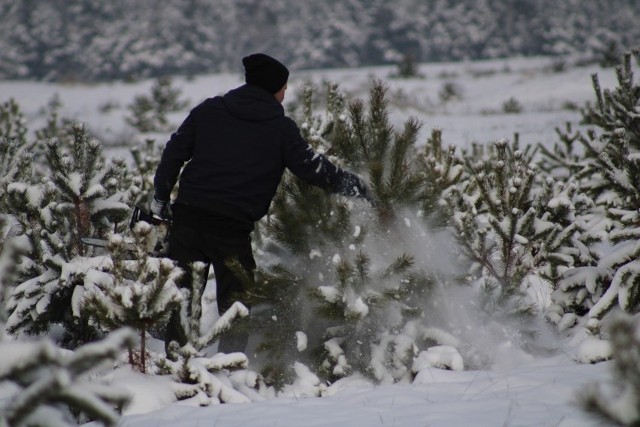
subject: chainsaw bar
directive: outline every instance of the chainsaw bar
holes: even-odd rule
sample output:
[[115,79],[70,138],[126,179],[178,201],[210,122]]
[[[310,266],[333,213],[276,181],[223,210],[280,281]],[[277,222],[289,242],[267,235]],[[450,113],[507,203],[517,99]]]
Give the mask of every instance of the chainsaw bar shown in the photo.
[[[105,248],[108,246],[108,240],[104,239],[92,238],[87,237],[83,237],[80,239],[83,244],[96,247]],[[125,244],[127,250],[134,251],[136,247],[133,241],[126,240]]]

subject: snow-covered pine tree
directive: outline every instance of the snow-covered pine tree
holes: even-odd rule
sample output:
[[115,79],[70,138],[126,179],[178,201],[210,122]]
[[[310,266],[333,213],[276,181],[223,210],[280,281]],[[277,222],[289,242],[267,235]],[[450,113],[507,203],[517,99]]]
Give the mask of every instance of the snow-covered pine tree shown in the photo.
[[[288,379],[286,375],[301,370],[292,368],[295,360],[309,365],[326,380],[334,380],[358,371],[378,381],[390,381],[409,377],[414,347],[411,337],[389,332],[401,330],[403,323],[419,314],[419,303],[430,288],[432,281],[418,270],[411,255],[402,252],[390,253],[388,239],[405,237],[411,222],[402,210],[412,208],[417,211],[421,180],[414,143],[419,127],[413,119],[399,132],[389,124],[385,86],[376,81],[371,88],[368,110],[359,99],[346,105],[337,94],[337,87],[329,84],[326,111],[318,116],[313,115],[308,90],[304,101],[301,127],[314,147],[337,163],[371,176],[373,194],[378,202],[377,210],[364,202],[330,195],[287,175],[274,201],[268,220],[263,223],[264,251],[278,256],[284,262],[257,273],[252,321],[263,327],[265,341],[260,347],[269,351],[266,379],[281,384]],[[306,299],[304,292],[310,293],[314,300]]]
[[24,141],[26,138],[27,130],[25,117],[20,108],[19,104],[12,98],[0,105],[0,139]]
[[631,144],[634,149],[640,149],[640,119],[637,115],[640,96],[640,85],[635,81],[632,66],[633,57],[640,65],[640,49],[623,55],[620,62],[616,67],[617,87],[613,90],[602,90],[597,73],[591,76],[596,97],[596,106],[588,105],[582,112],[585,123],[599,128],[605,135],[610,134],[621,128],[626,129]]
[[[258,332],[262,340],[257,349],[264,355],[265,365],[262,372],[267,382],[280,388],[291,379],[293,362],[306,355],[297,353],[307,349],[302,341],[314,343],[321,339],[314,333],[307,337],[310,318],[305,302],[306,276],[313,274],[303,261],[294,271],[289,262],[284,262],[256,272],[255,287],[249,280],[251,303],[254,307],[251,317],[251,329]],[[275,197],[268,218],[260,223],[256,232],[261,249],[258,253],[276,254],[280,260],[305,254],[312,260],[319,258],[321,248],[313,245],[337,245],[348,236],[356,244],[366,235],[366,226],[351,226],[349,219],[349,206],[344,199],[332,197],[322,190],[307,184],[286,173]],[[318,152],[329,155],[330,146],[326,139],[331,135],[342,131],[341,122],[346,120],[344,99],[335,84],[327,83],[326,88],[326,101],[324,114],[314,115],[315,87],[308,85],[303,88],[298,116],[302,135],[311,143]]]
[[124,188],[121,180],[126,168],[124,160],[116,159],[105,161],[100,143],[88,137],[85,127],[77,124],[73,129],[73,144],[68,151],[63,151],[55,138],[47,143],[47,161],[49,166],[51,182],[57,190],[59,199],[55,210],[68,218],[68,223],[71,227],[71,248],[66,248],[72,252],[84,256],[85,249],[80,241],[80,237],[105,237],[110,233],[126,229],[129,211],[128,203],[132,195],[138,192],[137,188]]
[[404,53],[401,57],[397,64],[397,69],[396,73],[391,76],[404,79],[418,78],[422,77],[419,72],[419,68],[417,64],[416,55],[409,53]]
[[536,210],[530,209],[532,187],[535,176],[535,172],[529,165],[531,159],[516,147],[510,147],[506,139],[494,143],[495,149],[490,159],[482,160],[468,166],[472,169],[471,179],[465,182],[462,189],[450,192],[448,199],[453,226],[466,256],[472,264],[470,274],[480,280],[488,306],[486,310],[489,313],[500,308],[528,314],[531,308],[529,304],[522,304],[524,293],[522,284],[526,276],[531,272],[534,248],[529,247],[537,243],[526,238],[531,237]]
[[144,95],[140,95],[135,98],[133,103],[129,107],[131,115],[126,120],[129,124],[142,133],[158,130],[159,124],[154,121],[155,119],[153,111],[153,101],[148,97]]
[[150,96],[144,95],[137,95],[129,108],[131,116],[125,118],[128,123],[142,133],[153,132],[162,132],[168,130],[168,114],[182,109],[186,106],[186,102],[180,99],[180,90],[173,88],[171,77],[161,77],[156,80],[152,86]]
[[[27,181],[40,179],[43,175],[43,164],[45,160],[46,141],[55,137],[66,147],[71,146],[72,136],[72,124],[70,120],[59,118],[59,111],[61,104],[58,97],[54,96],[49,102],[47,110],[47,122],[44,127],[35,131],[35,139],[27,138],[28,130],[25,117],[16,101],[12,99],[0,105],[0,155],[2,153],[0,169],[0,187],[2,182],[6,184],[23,178],[28,175]],[[20,173],[22,178],[15,177],[15,173]],[[6,212],[6,209],[0,209],[0,212]],[[4,190],[2,194],[7,194]]]
[[481,292],[481,306],[486,316],[506,322],[514,321],[513,330],[523,335],[521,344],[526,345],[530,331],[522,320],[530,318],[535,312],[532,300],[527,297],[527,279],[531,274],[549,279],[565,268],[572,266],[585,250],[573,249],[580,234],[578,224],[571,221],[571,211],[551,176],[541,181],[532,160],[533,152],[519,150],[517,141],[511,145],[503,139],[495,143],[493,152],[487,159],[476,162],[470,161],[471,177],[460,186],[450,191],[448,200],[453,227],[464,254],[470,263],[469,280],[478,285]]
[[[27,140],[26,135],[28,130],[25,124],[26,122],[24,115],[21,110],[19,105],[14,99],[10,99],[0,105],[0,194],[7,194],[7,185],[17,180],[25,179],[31,181],[31,169],[32,159],[35,143]],[[0,199],[0,213],[7,213],[6,196]]]
[[[169,357],[174,358],[181,354],[186,360],[202,351],[219,339],[221,335],[230,329],[233,323],[248,316],[249,312],[247,308],[239,302],[235,303],[218,318],[214,324],[207,329],[202,326],[202,307],[201,300],[203,287],[207,285],[204,281],[206,264],[199,262],[194,262],[191,266],[191,291],[185,288],[181,289],[182,297],[180,303],[179,317],[186,342],[185,348],[180,349],[175,341],[168,344]],[[243,281],[252,281],[236,260],[230,260],[229,265],[237,271]],[[244,354],[242,359],[246,361]]]
[[[0,191],[3,194],[8,194],[8,187],[11,183],[18,182],[30,182],[32,178],[31,174],[32,156],[32,152],[33,144],[29,144],[24,140],[18,139],[0,138]],[[8,213],[7,197],[2,197],[0,200],[0,213]]]
[[571,182],[567,183],[549,176],[544,181],[538,194],[540,205],[544,207],[544,212],[541,220],[558,225],[562,231],[554,230],[543,245],[546,250],[545,261],[537,271],[538,275],[553,287],[559,282],[567,270],[577,268],[596,265],[600,256],[594,249],[594,244],[600,242],[600,238],[589,233],[589,223],[586,217],[594,207],[593,200],[579,191],[578,186]]
[[380,80],[372,82],[367,110],[362,100],[353,100],[348,107],[348,121],[336,121],[344,124],[338,127],[331,139],[332,149],[337,157],[344,158],[347,165],[366,174],[376,200],[379,220],[384,220],[395,215],[397,211],[409,206],[413,206],[418,199],[424,177],[419,171],[415,153],[415,142],[421,126],[414,118],[408,118],[400,132],[389,123],[388,100],[386,94],[387,88]]
[[9,385],[9,390],[13,390],[0,405],[0,426],[73,426],[90,421],[97,421],[107,426],[116,426],[121,411],[130,398],[128,392],[109,385],[94,375],[96,371],[103,363],[115,360],[127,345],[131,345],[135,338],[131,330],[119,330],[99,342],[84,345],[71,352],[61,349],[48,339],[26,342],[0,341],[0,349],[3,355],[3,363],[0,369],[0,384]]
[[[589,215],[588,232],[612,247],[599,259],[597,265],[569,270],[564,273],[553,296],[556,311],[565,319],[563,323],[575,324],[585,314],[592,328],[616,305],[629,312],[637,312],[640,302],[640,268],[636,262],[640,254],[638,216],[640,197],[636,184],[640,178],[640,164],[637,154],[640,149],[640,122],[638,111],[640,103],[640,87],[633,77],[631,54],[627,54],[616,69],[617,87],[613,90],[602,90],[596,74],[592,78],[597,101],[595,106],[589,106],[582,111],[585,122],[597,127],[579,138],[585,149],[584,167],[574,175],[574,180],[579,189],[591,197],[595,204]],[[640,53],[634,52],[635,59],[640,63]]]
[[434,285],[433,279],[416,271],[414,258],[406,254],[400,255],[381,271],[372,269],[372,259],[361,250],[351,260],[335,259],[334,283],[312,289],[311,294],[318,303],[316,313],[328,322],[323,338],[323,349],[320,360],[316,360],[318,373],[331,382],[356,372],[364,375],[377,382],[390,383],[409,379],[411,375],[411,365],[421,343],[418,337],[406,333],[402,329],[408,321],[420,317],[427,293]]
[[638,334],[640,327],[637,316],[619,315],[611,324],[607,330],[615,357],[611,367],[612,371],[612,379],[606,384],[591,384],[577,395],[583,410],[597,418],[607,425],[634,426],[640,424],[640,372],[637,368],[640,364],[640,339]]
[[59,141],[61,145],[66,147],[71,145],[73,140],[73,121],[67,118],[60,118],[60,111],[63,105],[58,95],[56,93],[49,101],[45,110],[47,116],[45,126],[35,131],[35,139],[38,141],[45,141],[55,138]]
[[[137,331],[139,350],[134,351],[134,342],[129,345],[129,363],[143,373],[151,374],[170,375],[177,381],[172,386],[176,399],[196,398],[202,405],[223,402],[247,402],[258,396],[258,389],[265,386],[258,375],[247,370],[248,360],[244,354],[237,353],[229,355],[219,354],[212,357],[204,357],[202,350],[218,338],[237,317],[247,316],[248,310],[237,303],[220,318],[211,329],[202,334],[200,322],[201,314],[197,284],[193,296],[185,289],[178,289],[177,282],[183,273],[171,259],[150,256],[149,252],[154,246],[154,227],[144,222],[138,222],[132,229],[133,238],[119,234],[110,235],[107,255],[94,257],[96,268],[86,273],[84,279],[84,292],[76,310],[87,316],[102,330],[111,330],[125,326]],[[150,330],[163,329],[168,318],[177,306],[182,306],[181,318],[189,343],[182,348],[177,348],[176,343],[171,343],[168,350],[174,361],[147,349],[146,344]],[[201,273],[204,264],[194,265],[194,274]],[[189,306],[185,303],[191,298],[195,299]]]
[[[596,172],[584,182],[586,192],[590,191],[597,196],[588,212],[583,212],[581,220],[585,231],[585,242],[592,247],[593,243],[600,242],[611,246],[604,255],[590,249],[593,262],[578,265],[563,272],[556,282],[557,287],[552,296],[554,303],[551,311],[562,316],[562,329],[576,324],[581,316],[593,319],[602,319],[615,304],[630,312],[636,312],[638,305],[638,270],[635,261],[640,253],[637,242],[640,236],[637,226],[638,193],[629,179],[638,179],[640,165],[630,154],[629,144],[622,129],[607,139],[600,155],[587,168]],[[583,181],[578,181],[578,188]]]
[[82,285],[82,272],[89,268],[83,261],[85,257],[93,255],[96,250],[83,244],[81,237],[94,237],[105,238],[108,234],[125,228],[129,211],[128,201],[137,188],[123,188],[124,161],[116,160],[105,163],[99,142],[88,139],[83,126],[74,126],[73,131],[73,143],[68,152],[62,151],[55,139],[48,141],[46,151],[47,168],[49,173],[41,182],[17,181],[7,186],[8,211],[18,222],[22,228],[22,235],[18,237],[20,244],[21,257],[18,280],[11,285],[11,297],[8,304],[10,315],[7,326],[10,332],[40,333],[46,331],[54,323],[64,323],[66,335],[65,344],[73,347],[94,337],[95,331],[83,320],[73,316],[70,303],[76,286]]
[[4,239],[0,235],[0,351],[3,356],[3,362],[0,368],[0,384],[6,392],[0,406],[0,426],[74,426],[82,422],[97,421],[108,426],[116,425],[120,412],[129,399],[127,392],[108,385],[96,375],[97,369],[106,362],[116,359],[124,348],[133,343],[134,336],[131,330],[122,330],[115,332],[103,341],[83,346],[72,353],[58,348],[50,339],[22,342],[4,339],[6,315],[5,308],[9,297],[6,272],[8,252],[4,246]]
[[246,368],[249,363],[246,355],[242,353],[218,353],[210,357],[205,357],[191,345],[187,345],[181,348],[174,348],[175,361],[159,355],[154,361],[156,374],[171,375],[176,382],[172,387],[178,400],[190,398],[201,406],[223,403],[246,403],[251,401],[262,400],[266,397],[275,395],[274,389],[267,386],[259,374]]
[[443,147],[442,138],[442,131],[434,128],[418,159],[420,163],[419,170],[422,175],[423,185],[419,197],[422,214],[431,226],[443,226],[447,224],[449,218],[445,201],[449,189],[468,178],[469,174],[465,173],[464,160],[456,151],[456,146]]
[[[128,175],[128,180],[140,190],[136,197],[132,202],[133,205],[148,206],[153,199],[154,191],[153,181],[156,170],[161,158],[162,151],[154,139],[146,139],[145,141],[134,146],[130,150],[133,159],[135,167]],[[174,189],[174,193],[178,186],[177,184]]]
[[[146,335],[155,326],[166,322],[171,311],[179,305],[183,297],[176,284],[183,273],[172,260],[165,258],[156,258],[149,256],[149,250],[154,246],[153,226],[144,222],[139,222],[132,228],[133,241],[128,241],[120,234],[110,235],[108,247],[109,252],[110,268],[103,274],[95,274],[84,279],[84,291],[80,309],[83,314],[96,322],[98,326],[108,331],[127,326],[137,331],[139,335],[140,352],[134,355],[133,347],[129,349],[129,359],[132,366],[137,366],[144,374],[147,364]],[[92,281],[92,277],[99,280]]]
[[556,127],[555,131],[559,139],[559,143],[555,143],[552,148],[548,148],[546,144],[540,143],[537,146],[542,156],[539,163],[540,169],[556,179],[562,179],[566,181],[569,177],[580,171],[584,167],[585,157],[582,153],[578,153],[576,146],[580,144],[580,139],[583,135],[578,131],[574,131],[571,123],[567,122],[564,129]]
[[[43,270],[39,260],[43,259],[39,243],[41,239],[35,219],[44,212],[52,197],[53,192],[50,186],[44,186],[34,183],[35,179],[33,171],[33,157],[26,140],[10,139],[2,139],[0,143],[0,151],[3,155],[0,183],[0,191],[7,196],[0,199],[0,215],[11,222],[11,238],[6,238],[4,249],[10,251],[12,260],[12,267],[2,275],[8,292],[17,284],[31,279],[41,274]],[[16,195],[20,190],[23,195]],[[7,299],[9,305],[14,303]]]
[[[249,360],[245,354],[238,352],[229,354],[218,353],[210,357],[204,355],[208,347],[212,344],[224,333],[230,329],[233,323],[249,315],[249,310],[237,301],[205,331],[201,324],[202,315],[201,304],[201,287],[205,285],[203,281],[205,264],[197,262],[192,265],[192,293],[185,289],[181,290],[183,298],[181,303],[180,318],[186,336],[187,344],[180,349],[176,342],[171,342],[168,347],[168,356],[161,355],[154,358],[155,372],[170,375],[181,385],[175,388],[177,399],[192,398],[197,399],[200,405],[208,405],[214,403],[242,403],[260,399],[269,394],[273,395],[273,390],[268,388],[260,375],[248,369]],[[238,271],[246,275],[245,270],[239,267]]]
[[[565,227],[577,227],[578,234],[572,247],[565,247],[564,251],[572,254],[573,263],[563,263],[561,268],[553,267],[543,273],[542,277],[550,283],[557,296],[564,294],[562,305],[584,312],[585,308],[579,308],[587,295],[579,287],[560,285],[568,271],[594,271],[600,255],[594,248],[604,237],[599,227],[594,227],[603,210],[597,206],[592,197],[597,197],[600,190],[591,187],[592,184],[582,185],[585,181],[593,183],[591,179],[595,172],[593,164],[602,148],[597,144],[591,144],[581,132],[573,129],[572,123],[567,122],[564,129],[555,128],[559,141],[550,150],[545,144],[539,143],[537,147],[542,155],[539,162],[540,169],[553,180],[554,191],[546,206],[554,212],[549,219]],[[563,331],[574,325],[577,319],[573,313],[564,316],[565,308],[553,303],[547,312],[547,317]],[[583,146],[581,150],[576,146]]]

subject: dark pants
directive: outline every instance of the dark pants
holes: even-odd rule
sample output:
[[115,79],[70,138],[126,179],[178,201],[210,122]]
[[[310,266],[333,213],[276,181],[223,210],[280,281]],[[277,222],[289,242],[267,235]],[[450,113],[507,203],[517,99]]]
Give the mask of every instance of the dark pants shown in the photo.
[[[244,285],[226,265],[227,261],[234,258],[238,260],[245,270],[252,275],[256,267],[252,252],[250,235],[253,225],[217,215],[203,209],[185,205],[177,204],[172,207],[173,219],[169,239],[169,256],[177,262],[179,266],[186,271],[179,286],[193,290],[190,264],[196,261],[205,263],[204,275],[200,292],[200,298],[207,280],[209,266],[213,266],[216,280],[216,293],[218,311],[221,316],[235,301],[239,301],[249,308],[247,301],[243,301]],[[236,327],[223,334],[219,341],[218,351],[226,353],[245,350],[248,339],[246,328]],[[179,319],[179,311],[175,310],[170,317],[165,334],[165,347],[172,341],[176,341],[181,346],[187,344],[187,337]],[[192,315],[191,300],[187,304],[188,315]]]

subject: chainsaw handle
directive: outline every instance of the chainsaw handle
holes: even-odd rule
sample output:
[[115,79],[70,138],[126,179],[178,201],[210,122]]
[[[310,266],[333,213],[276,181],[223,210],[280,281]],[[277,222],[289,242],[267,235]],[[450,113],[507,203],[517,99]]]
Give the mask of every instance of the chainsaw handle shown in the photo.
[[170,223],[170,219],[165,219],[159,218],[153,215],[146,211],[142,208],[136,205],[133,210],[131,220],[129,225],[132,229],[137,222],[143,221],[153,225],[159,225],[165,223]]

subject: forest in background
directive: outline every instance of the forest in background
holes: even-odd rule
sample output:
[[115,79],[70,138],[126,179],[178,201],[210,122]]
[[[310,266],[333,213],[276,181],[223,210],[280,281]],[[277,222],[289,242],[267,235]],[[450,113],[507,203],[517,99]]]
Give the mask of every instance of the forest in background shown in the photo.
[[31,79],[68,82],[80,81],[135,80],[139,78],[240,70],[239,56],[256,50],[274,55],[294,69],[309,69],[394,64],[409,61],[421,62],[495,58],[519,55],[578,55],[585,61],[614,62],[640,38],[640,3],[630,0],[431,0],[329,0],[321,2],[238,0],[166,0],[160,8],[155,1],[44,0],[0,1],[0,79]]

